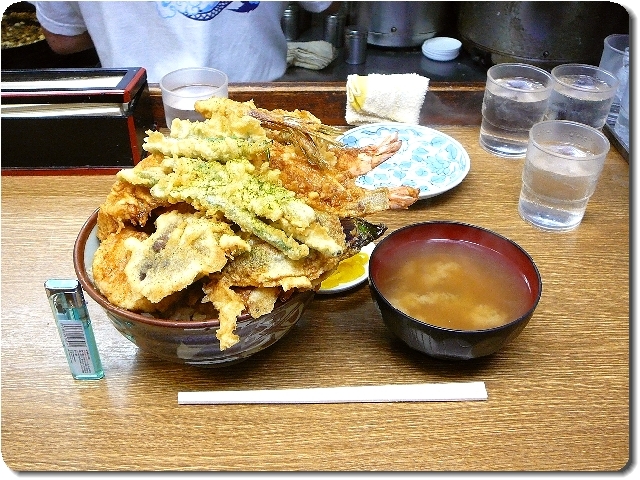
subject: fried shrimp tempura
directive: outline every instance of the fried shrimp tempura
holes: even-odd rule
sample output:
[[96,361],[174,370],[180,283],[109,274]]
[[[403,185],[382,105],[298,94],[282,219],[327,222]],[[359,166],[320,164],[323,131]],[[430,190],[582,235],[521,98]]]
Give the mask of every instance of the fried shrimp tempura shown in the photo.
[[279,179],[284,187],[294,192],[314,209],[328,212],[341,216],[363,216],[390,209],[407,208],[418,200],[420,190],[406,185],[399,189],[383,188],[371,190],[360,187],[355,181],[356,177],[366,173],[394,155],[403,145],[396,134],[391,134],[378,144],[359,148],[346,147],[337,141],[341,130],[322,124],[319,119],[309,112],[302,110],[287,111],[279,109],[270,111],[253,107],[252,102],[239,103],[228,99],[218,98],[208,100],[200,106],[200,111],[208,121],[231,115],[236,123],[242,118],[248,117],[263,126],[265,136],[273,141],[269,149],[269,167],[280,172]]

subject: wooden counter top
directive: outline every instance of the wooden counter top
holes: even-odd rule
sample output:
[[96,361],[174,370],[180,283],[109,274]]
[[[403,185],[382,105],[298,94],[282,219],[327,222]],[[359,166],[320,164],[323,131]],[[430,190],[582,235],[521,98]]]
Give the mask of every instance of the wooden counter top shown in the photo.
[[[112,175],[2,176],[2,457],[8,468],[18,471],[66,470],[367,471],[618,471],[630,461],[629,164],[612,148],[583,222],[576,231],[558,234],[539,231],[520,219],[517,210],[523,160],[507,160],[489,155],[478,146],[478,124],[425,123],[459,140],[471,156],[471,170],[463,182],[451,191],[417,203],[407,210],[372,215],[371,220],[385,222],[391,231],[409,223],[436,219],[466,222],[488,228],[517,242],[532,256],[542,274],[543,295],[531,322],[518,338],[497,354],[477,361],[455,363],[436,360],[407,348],[386,329],[365,285],[335,296],[318,295],[297,325],[276,345],[235,366],[209,370],[172,364],[142,353],[115,330],[100,307],[87,296],[106,377],[98,381],[75,381],[71,376],[42,285],[47,278],[73,278],[72,247],[81,225],[104,199],[114,180]],[[489,400],[469,402],[193,406],[176,403],[179,391],[298,388],[459,381],[484,381]]]

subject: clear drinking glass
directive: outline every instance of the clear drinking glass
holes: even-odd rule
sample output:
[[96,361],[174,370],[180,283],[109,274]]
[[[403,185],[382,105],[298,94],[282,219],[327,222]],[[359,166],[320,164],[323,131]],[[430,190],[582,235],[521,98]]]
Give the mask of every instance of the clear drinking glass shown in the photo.
[[479,142],[483,149],[495,155],[510,158],[523,158],[526,151],[530,127],[542,119],[547,109],[552,87],[551,75],[546,71],[533,65],[514,63],[504,63],[492,66],[488,71],[482,107],[482,119]]
[[165,114],[166,124],[169,128],[173,119],[177,118],[185,120],[200,121],[204,120],[203,116],[195,111],[195,102],[199,100],[205,100],[212,97],[228,97],[228,78],[224,72],[212,68],[202,67],[190,67],[172,71],[161,78],[160,85]]
[[583,64],[563,64],[552,68],[551,73],[553,81],[553,90],[551,94],[545,120],[567,120],[582,123],[598,129],[604,126],[619,83],[618,79],[613,73],[595,66]]
[[629,92],[631,84],[627,83],[622,98],[618,116],[615,121],[614,130],[618,137],[618,138],[627,150],[629,150],[630,144],[630,127],[629,123],[630,113]]
[[584,124],[561,120],[542,121],[531,128],[529,140],[522,176],[522,186],[519,201],[519,213],[522,218],[540,229],[554,231],[567,231],[577,228],[584,216],[588,202],[595,190],[610,144],[605,135],[599,130]]
[[599,67],[612,73],[617,77],[620,82],[612,103],[607,120],[607,124],[614,125],[620,108],[623,93],[629,78],[629,53],[630,39],[628,34],[613,34],[606,37],[604,41],[604,46],[600,62]]

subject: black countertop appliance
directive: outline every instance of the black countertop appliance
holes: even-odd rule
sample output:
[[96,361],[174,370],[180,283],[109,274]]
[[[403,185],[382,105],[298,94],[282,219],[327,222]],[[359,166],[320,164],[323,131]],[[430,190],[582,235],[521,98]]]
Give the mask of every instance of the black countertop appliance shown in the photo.
[[624,7],[613,2],[597,1],[480,1],[476,2],[459,2],[458,22],[457,27],[464,49],[469,52],[474,60],[487,66],[500,63],[517,62],[532,64],[548,69],[563,63],[583,63],[598,66],[604,46],[604,37],[614,33],[629,33],[629,15]]

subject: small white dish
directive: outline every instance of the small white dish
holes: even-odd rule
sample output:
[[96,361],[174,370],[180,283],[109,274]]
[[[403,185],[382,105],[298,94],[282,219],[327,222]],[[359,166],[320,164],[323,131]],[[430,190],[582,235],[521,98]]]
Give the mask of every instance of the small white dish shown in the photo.
[[330,294],[339,293],[344,291],[355,287],[363,282],[368,279],[369,267],[369,259],[372,252],[376,245],[372,242],[367,245],[361,249],[360,253],[365,254],[367,257],[364,263],[364,273],[358,277],[348,282],[340,283],[334,287],[330,288],[320,288],[317,293],[322,294]]
[[344,144],[350,147],[363,147],[377,144],[391,133],[397,133],[402,143],[400,150],[384,162],[365,174],[356,178],[356,184],[365,188],[395,187],[406,186],[420,188],[419,199],[429,198],[447,191],[458,185],[465,177],[470,169],[470,158],[463,146],[450,136],[429,127],[392,122],[362,125],[344,133],[339,139]]
[[443,62],[450,61],[456,58],[457,54],[440,54],[430,53],[425,55],[428,58],[435,61],[441,61]]
[[462,43],[458,39],[447,37],[435,37],[425,41],[422,46],[422,53],[428,58],[438,61],[449,61],[455,59],[459,54]]

